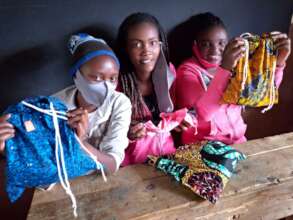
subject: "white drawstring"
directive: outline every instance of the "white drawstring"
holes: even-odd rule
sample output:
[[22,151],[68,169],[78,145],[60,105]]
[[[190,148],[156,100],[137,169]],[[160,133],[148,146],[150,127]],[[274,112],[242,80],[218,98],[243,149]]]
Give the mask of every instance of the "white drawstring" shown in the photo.
[[105,174],[103,165],[98,161],[97,157],[88,150],[81,141],[78,137],[79,136],[75,135],[77,140],[82,148],[89,154],[91,158],[95,161],[97,169],[99,169],[100,170],[104,181],[107,182],[107,179]]
[[275,102],[276,95],[275,92],[276,94],[275,87],[275,76],[276,66],[276,62],[273,63],[272,74],[271,79],[270,92],[269,90],[270,94],[270,102],[268,106],[261,111],[261,113],[264,113],[272,108]]
[[[72,202],[72,206],[74,210],[74,216],[77,217],[77,208],[76,199],[71,190],[69,180],[68,182],[68,177],[65,164],[64,157],[63,147],[60,134],[59,125],[57,115],[54,108],[52,103],[50,103],[50,107],[52,114],[53,117],[52,117],[55,130],[55,154],[57,167],[59,179],[62,186],[66,192],[70,197]],[[64,178],[63,180],[62,172],[63,171]],[[61,162],[59,160],[59,156],[60,156]],[[59,151],[60,151],[60,155],[59,155]],[[60,150],[59,149],[60,146]]]
[[244,61],[243,74],[241,88],[243,91],[245,88],[245,83],[247,79],[249,66],[248,63],[249,65],[249,43],[247,39],[244,39],[245,47],[245,56]]
[[[40,108],[29,103],[25,101],[22,101],[21,103],[26,106],[31,108],[35,110],[51,116],[53,116],[52,111],[53,110],[44,109]],[[66,116],[66,112],[58,111],[54,111],[58,114],[57,117],[64,120],[68,120],[68,118]],[[63,115],[65,116],[62,116]]]
[[[62,186],[66,192],[70,197],[72,202],[72,206],[74,210],[74,216],[77,217],[77,208],[76,199],[70,187],[70,184],[68,180],[68,176],[65,164],[63,148],[60,132],[58,120],[58,118],[64,120],[69,120],[66,116],[66,112],[58,111],[57,112],[54,108],[53,103],[50,102],[50,109],[43,109],[33,105],[25,101],[22,101],[22,104],[37,111],[41,112],[48,115],[52,116],[53,123],[55,131],[55,154],[59,180]],[[102,164],[98,161],[97,157],[93,154],[85,147],[76,134],[75,135],[76,139],[80,145],[89,155],[94,161],[96,164],[96,168],[101,171],[102,176],[104,181],[106,182],[107,180],[104,170],[104,168]],[[63,179],[62,173],[63,172],[64,177]]]
[[[276,62],[273,63],[273,64],[271,80],[270,89],[269,94],[270,92],[270,98],[269,96],[270,102],[269,100],[269,105],[260,112],[264,113],[272,108],[275,102],[275,97],[276,93],[274,84],[275,78]],[[247,79],[248,74],[248,70],[249,66],[248,67],[249,59],[249,43],[247,39],[244,39],[246,49],[245,54],[245,59],[243,71],[243,80],[241,85],[241,89],[244,90],[245,88],[245,83]],[[251,34],[247,32],[240,35],[241,39],[242,38],[253,36]]]

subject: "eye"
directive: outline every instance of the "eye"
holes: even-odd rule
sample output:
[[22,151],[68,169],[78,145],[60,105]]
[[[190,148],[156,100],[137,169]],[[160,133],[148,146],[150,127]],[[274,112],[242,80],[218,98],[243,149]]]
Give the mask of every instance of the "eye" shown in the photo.
[[219,44],[221,47],[225,47],[227,43],[227,41],[223,40],[219,42]]
[[142,42],[138,41],[134,41],[130,43],[131,48],[137,49],[138,48],[142,48]]
[[208,48],[211,47],[211,43],[207,41],[204,41],[200,42],[200,47],[204,48]]
[[115,83],[117,82],[118,78],[118,76],[113,76],[110,78],[110,82]]
[[102,76],[98,75],[94,74],[96,75],[91,75],[90,78],[92,81],[97,82],[103,81],[103,80]]
[[161,44],[161,42],[157,40],[152,40],[151,42],[150,40],[150,45],[153,47],[155,47]]

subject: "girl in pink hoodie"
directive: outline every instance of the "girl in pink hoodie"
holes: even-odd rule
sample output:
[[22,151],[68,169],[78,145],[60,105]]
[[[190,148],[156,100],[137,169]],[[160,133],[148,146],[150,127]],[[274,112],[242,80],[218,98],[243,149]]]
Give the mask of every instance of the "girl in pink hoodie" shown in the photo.
[[[177,70],[176,84],[176,101],[175,105],[177,109],[187,107],[196,117],[198,121],[197,132],[195,128],[191,128],[182,133],[182,140],[183,144],[191,143],[201,140],[218,140],[228,144],[241,143],[246,141],[245,134],[247,125],[245,124],[241,115],[242,106],[231,104],[220,104],[221,98],[229,82],[231,75],[231,71],[236,65],[239,58],[243,56],[245,50],[243,38],[235,38],[228,42],[228,38],[225,26],[220,18],[208,12],[196,15],[190,18],[190,22],[194,25],[194,29],[193,38],[194,40],[192,48],[193,56],[182,63]],[[285,63],[290,53],[290,41],[286,34],[276,32],[272,34],[278,52],[275,79],[276,86],[279,87],[282,80]]]

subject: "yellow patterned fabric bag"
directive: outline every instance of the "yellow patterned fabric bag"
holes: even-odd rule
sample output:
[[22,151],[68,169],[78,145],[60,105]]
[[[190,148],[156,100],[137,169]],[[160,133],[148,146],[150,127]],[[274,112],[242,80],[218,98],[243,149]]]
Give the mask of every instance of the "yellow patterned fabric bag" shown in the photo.
[[254,35],[247,33],[240,35],[245,40],[245,44],[247,49],[244,57],[240,58],[233,72],[233,75],[227,88],[223,95],[222,100],[223,103],[243,105],[253,107],[268,106],[261,111],[264,112],[272,108],[274,104],[278,103],[278,91],[275,85],[276,56],[276,51],[274,47],[273,41],[269,34],[262,34],[262,36]]

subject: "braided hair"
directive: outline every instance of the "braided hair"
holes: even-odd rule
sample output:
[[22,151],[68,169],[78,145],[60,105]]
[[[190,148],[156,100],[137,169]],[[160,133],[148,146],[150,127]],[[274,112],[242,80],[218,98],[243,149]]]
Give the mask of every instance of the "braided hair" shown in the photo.
[[169,51],[166,34],[156,18],[148,13],[137,12],[130,15],[123,21],[119,28],[116,44],[116,53],[121,63],[120,74],[120,80],[122,91],[125,94],[130,98],[132,105],[132,120],[139,121],[146,121],[152,118],[151,114],[143,99],[143,97],[139,90],[134,67],[130,60],[129,56],[126,51],[128,34],[129,30],[133,27],[138,25],[142,23],[148,23],[152,24],[157,28],[159,35],[159,39],[162,43],[162,50],[165,56],[167,63],[169,63]]

